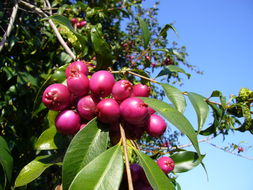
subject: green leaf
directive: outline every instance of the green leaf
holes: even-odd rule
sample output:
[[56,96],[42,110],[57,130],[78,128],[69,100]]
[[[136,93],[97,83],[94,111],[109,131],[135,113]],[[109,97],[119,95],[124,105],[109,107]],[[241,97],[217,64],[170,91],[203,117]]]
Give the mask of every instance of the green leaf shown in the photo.
[[144,41],[144,48],[146,49],[148,46],[151,36],[151,32],[149,31],[148,24],[143,20],[139,17],[138,18],[139,25],[142,31],[142,37]]
[[113,60],[112,52],[111,48],[107,42],[103,39],[102,34],[99,30],[98,26],[93,26],[91,30],[91,40],[93,44],[94,50],[96,54],[97,64],[96,69],[98,70],[105,69],[112,65],[113,64],[112,60]]
[[170,29],[172,29],[178,37],[178,34],[175,28],[170,24],[166,24],[161,30],[159,34],[159,36],[162,36],[165,40],[167,37],[167,31]]
[[183,151],[176,153],[171,156],[170,156],[173,160],[175,163],[175,167],[173,171],[177,173],[187,172],[188,171],[199,165],[204,157],[204,155],[202,155],[202,158],[199,158],[197,153],[196,152],[186,151]]
[[106,150],[107,146],[108,138],[108,133],[98,128],[98,122],[96,118],[95,118],[88,123],[86,127],[81,130],[75,135],[70,144],[65,155],[63,163],[63,189],[66,190],[70,187],[69,186],[78,172],[92,160]]
[[175,189],[174,186],[170,180],[159,167],[155,161],[150,158],[150,157],[136,149],[134,149],[140,164],[143,168],[149,182],[154,190],[173,190]]
[[37,178],[49,167],[57,163],[55,161],[57,155],[45,155],[43,156],[39,156],[32,161],[23,168],[16,179],[15,183],[15,187],[18,187],[23,186],[31,182]]
[[177,66],[173,65],[169,65],[165,67],[170,70],[172,72],[179,72],[184,74],[187,75],[188,79],[189,79],[191,75],[190,74],[185,72],[185,70]]
[[139,97],[141,99],[151,107],[161,114],[163,116],[176,127],[183,133],[187,136],[192,143],[194,148],[195,148],[201,158],[201,156],[197,138],[197,134],[195,132],[193,127],[186,117],[180,112],[168,104],[162,101],[155,99]]
[[43,132],[38,139],[35,144],[35,149],[38,150],[51,150],[63,148],[65,144],[65,140],[64,136],[57,132],[56,128],[54,127],[50,127]]
[[122,155],[121,146],[117,145],[109,149],[97,157],[88,164],[77,174],[72,183],[70,186],[69,190],[78,190],[82,189],[89,190],[118,190],[119,188],[123,172],[123,159]]
[[0,166],[0,170],[2,165],[2,168],[5,175],[5,177],[3,177],[6,185],[7,181],[9,184],[11,181],[12,173],[13,163],[13,159],[10,152],[9,148],[4,138],[0,136]]
[[196,93],[190,92],[188,94],[189,99],[193,106],[196,112],[198,120],[198,133],[199,133],[203,126],[205,122],[209,112],[209,108],[208,105],[205,100],[206,98]]
[[183,113],[185,109],[186,105],[186,102],[184,97],[181,91],[178,89],[168,84],[166,84],[160,83],[164,90],[166,94],[166,95],[168,98],[173,104],[177,109],[179,112]]

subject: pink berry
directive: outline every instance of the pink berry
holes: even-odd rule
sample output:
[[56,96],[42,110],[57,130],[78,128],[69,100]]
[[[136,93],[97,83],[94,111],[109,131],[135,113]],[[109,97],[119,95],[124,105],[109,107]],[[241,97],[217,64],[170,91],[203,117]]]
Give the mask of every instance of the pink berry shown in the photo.
[[169,157],[165,156],[160,158],[157,160],[157,162],[158,166],[162,169],[164,173],[168,174],[169,173],[174,169],[175,165],[174,161]]
[[100,97],[106,97],[111,94],[113,86],[115,82],[114,76],[110,73],[110,72],[103,70],[96,72],[91,76],[90,81],[90,88],[91,92]]
[[53,84],[47,87],[44,92],[42,97],[42,101],[46,107],[52,110],[59,111],[60,111],[68,107],[70,103],[70,93],[68,89],[65,85],[56,83],[57,84]]
[[56,127],[59,132],[66,135],[72,135],[76,133],[80,128],[80,118],[79,114],[72,110],[67,110],[60,112],[57,116],[55,122]]
[[146,130],[149,135],[155,137],[159,137],[165,132],[167,125],[163,119],[163,118],[155,114],[152,114],[149,119],[147,128]]
[[119,104],[114,99],[108,98],[109,99],[104,99],[100,101],[97,105],[98,114],[98,118],[101,122],[106,123],[113,123],[118,121],[120,116],[120,111]]
[[75,25],[78,21],[78,19],[76,18],[71,18],[71,20],[70,20],[73,25]]
[[155,113],[156,112],[153,108],[149,107],[148,108],[148,112],[150,115]]
[[114,85],[112,89],[112,95],[117,101],[121,101],[127,98],[131,95],[132,91],[132,85],[133,87],[132,83],[126,80],[119,80],[121,81],[117,81]]
[[81,123],[80,129],[85,128],[87,124],[88,123],[83,123],[82,125]]
[[70,63],[70,66],[69,64],[65,71],[65,74],[67,78],[72,75],[76,75],[77,73],[81,73],[87,76],[88,74],[88,68],[85,62],[81,61],[77,61]]
[[67,79],[67,82],[68,88],[74,95],[79,96],[87,95],[89,91],[89,79],[85,75],[81,73],[77,73],[77,74],[69,76]]
[[96,117],[97,113],[97,107],[96,107],[100,100],[100,99],[96,97],[91,95],[88,95],[83,97],[78,101],[77,105],[77,109],[81,117],[88,121]]
[[120,112],[123,119],[128,123],[137,125],[141,124],[147,119],[148,113],[148,105],[143,102],[144,101],[140,99],[135,97],[131,97],[124,100],[120,105]]
[[135,84],[133,88],[133,92],[132,96],[147,97],[150,95],[150,87],[146,86],[147,85],[138,84],[136,86]]
[[80,24],[79,23],[80,27],[83,27],[88,23],[84,20],[79,22]]

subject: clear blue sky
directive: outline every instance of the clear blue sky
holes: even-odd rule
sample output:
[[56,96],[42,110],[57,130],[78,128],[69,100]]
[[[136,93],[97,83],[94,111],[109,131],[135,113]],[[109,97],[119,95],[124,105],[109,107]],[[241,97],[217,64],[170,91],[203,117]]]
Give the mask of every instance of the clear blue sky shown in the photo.
[[[175,27],[180,37],[178,39],[173,32],[169,32],[169,41],[176,41],[181,45],[185,45],[189,54],[188,59],[189,63],[197,66],[204,71],[204,75],[198,75],[193,73],[190,81],[185,78],[184,84],[181,89],[185,91],[193,91],[208,97],[213,90],[221,90],[227,97],[231,94],[237,94],[240,88],[245,87],[253,89],[252,77],[253,67],[252,59],[253,53],[253,0],[214,0],[210,1],[196,0],[179,0],[175,1],[167,0],[161,0],[159,15],[159,22],[162,26],[168,23],[175,22]],[[183,190],[253,190],[253,184],[252,176],[253,166],[253,161],[238,157],[224,152],[203,142],[200,146],[202,152],[207,154],[204,162],[207,168],[209,176],[209,181],[206,180],[205,174],[202,168],[198,167],[189,172],[183,174],[179,174],[178,180]],[[220,146],[227,146],[230,142],[238,143],[242,140],[247,142],[246,146],[253,145],[253,135],[246,133],[236,133],[230,135],[224,143],[221,137],[213,141],[211,141]],[[196,117],[194,112],[187,111],[186,115],[194,125],[196,123]],[[253,148],[244,153],[252,157]],[[147,5],[152,5],[154,0],[147,0]]]

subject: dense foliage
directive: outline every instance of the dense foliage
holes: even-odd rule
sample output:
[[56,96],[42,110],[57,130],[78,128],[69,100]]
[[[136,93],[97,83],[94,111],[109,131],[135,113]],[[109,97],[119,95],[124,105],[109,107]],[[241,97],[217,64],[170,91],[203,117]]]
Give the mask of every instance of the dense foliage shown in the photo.
[[[180,189],[174,174],[187,171],[200,164],[203,158],[199,149],[197,135],[211,136],[226,135],[235,130],[243,132],[248,131],[253,132],[252,110],[253,92],[245,88],[227,101],[220,91],[215,91],[206,98],[194,92],[182,92],[172,85],[182,83],[182,77],[186,76],[190,78],[189,72],[201,72],[186,62],[187,53],[185,47],[178,47],[176,43],[167,41],[167,30],[176,31],[171,23],[161,27],[156,19],[159,2],[153,8],[142,8],[142,1],[100,0],[75,1],[61,0],[28,0],[10,1],[4,0],[0,5],[0,40],[3,41],[16,5],[18,5],[17,14],[10,34],[1,48],[0,61],[0,77],[1,81],[0,90],[0,122],[0,189],[52,189],[63,183],[63,189],[80,189],[86,181],[90,182],[85,189],[118,189],[124,178],[123,174],[125,158],[120,143],[112,147],[106,128],[96,118],[90,121],[88,125],[74,136],[66,136],[56,131],[55,124],[56,112],[48,110],[41,102],[41,97],[44,90],[51,83],[64,83],[65,77],[64,71],[69,63],[75,60],[85,60],[89,65],[90,74],[100,70],[109,70],[117,80],[126,79],[135,84],[140,82],[152,88],[151,98],[141,98],[149,105],[179,130],[169,131],[160,138],[151,137],[145,134],[140,140],[132,142],[128,140],[130,163],[137,163],[141,165],[153,189]],[[166,152],[175,162],[175,170],[167,176],[159,169],[154,161]],[[198,126],[194,128],[183,114],[186,106],[186,97],[189,98],[197,114]],[[197,152],[191,152],[177,148],[178,142],[178,136],[182,133],[188,137]],[[60,42],[51,26],[56,26],[56,30],[60,33],[69,48],[70,52]],[[213,116],[213,123],[207,127],[203,125],[211,109]],[[86,22],[83,27],[78,27],[69,21],[74,18]],[[94,188],[96,183],[94,179],[102,181],[105,185]],[[99,175],[106,171],[110,174],[103,178]],[[92,157],[88,155],[92,152]],[[170,145],[166,144],[169,140]]]

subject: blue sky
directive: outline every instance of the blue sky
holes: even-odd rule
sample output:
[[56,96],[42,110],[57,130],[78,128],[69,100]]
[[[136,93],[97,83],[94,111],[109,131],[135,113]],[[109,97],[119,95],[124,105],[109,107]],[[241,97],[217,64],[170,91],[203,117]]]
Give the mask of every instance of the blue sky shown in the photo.
[[[190,80],[184,79],[184,85],[179,88],[185,91],[190,91],[198,93],[208,97],[213,90],[221,90],[227,97],[231,94],[238,94],[240,88],[245,87],[253,89],[252,78],[253,65],[252,61],[253,51],[253,0],[214,0],[210,1],[196,0],[179,0],[175,1],[167,0],[161,0],[160,8],[158,17],[160,25],[162,26],[168,23],[173,23],[179,35],[179,39],[172,31],[167,34],[170,41],[176,41],[181,45],[185,45],[189,54],[187,59],[189,63],[197,66],[204,71],[204,75],[198,75],[193,72]],[[253,189],[252,173],[253,169],[253,161],[238,157],[224,152],[205,143],[200,143],[201,152],[207,154],[204,162],[207,168],[209,176],[209,181],[207,181],[204,171],[200,166],[189,172],[183,174],[179,174],[178,180],[183,190],[249,190]],[[245,146],[253,145],[253,136],[249,133],[235,133],[230,135],[224,142],[221,137],[211,141],[220,146],[226,146],[231,142],[238,143],[241,141],[246,141]],[[196,118],[195,113],[190,109],[185,113],[192,123],[196,125]],[[253,157],[252,148],[243,154]],[[147,0],[147,5],[153,5],[154,0]]]

